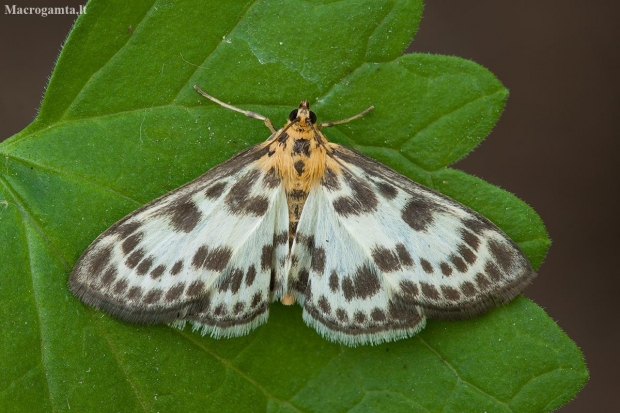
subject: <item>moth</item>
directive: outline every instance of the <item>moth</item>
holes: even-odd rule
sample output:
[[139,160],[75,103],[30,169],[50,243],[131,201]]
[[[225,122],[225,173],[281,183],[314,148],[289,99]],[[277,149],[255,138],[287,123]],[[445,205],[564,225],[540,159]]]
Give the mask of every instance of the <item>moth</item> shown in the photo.
[[454,320],[477,316],[516,297],[536,277],[531,265],[514,242],[486,218],[450,198],[414,182],[382,164],[354,150],[328,141],[322,128],[358,119],[374,107],[343,121],[317,124],[306,100],[291,112],[285,125],[277,131],[267,117],[223,103],[195,86],[196,91],[219,105],[263,121],[273,133],[267,140],[247,149],[190,182],[132,212],[98,237],[80,257],[68,281],[72,293],[85,303],[127,322],[148,324],[167,323],[180,327],[189,322],[203,334],[218,338],[244,335],[267,321],[270,302],[279,300],[286,305],[297,303],[303,307],[303,320],[327,339],[350,346],[381,343],[412,336],[424,328],[427,317]]

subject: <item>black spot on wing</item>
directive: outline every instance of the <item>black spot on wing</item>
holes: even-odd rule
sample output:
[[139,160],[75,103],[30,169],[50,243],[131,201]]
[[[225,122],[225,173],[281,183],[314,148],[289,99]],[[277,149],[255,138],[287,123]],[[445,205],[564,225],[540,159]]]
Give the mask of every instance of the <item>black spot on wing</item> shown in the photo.
[[300,242],[302,242],[307,246],[308,250],[312,251],[314,249],[315,245],[315,239],[313,235],[312,235],[305,237],[303,235],[301,236],[300,237]]
[[279,176],[277,174],[275,168],[271,167],[269,170],[263,177],[263,184],[266,188],[270,188],[271,189],[275,188],[280,184],[281,180]]
[[381,285],[379,282],[379,277],[372,271],[368,265],[363,265],[358,268],[353,277],[353,281],[355,285],[355,289],[358,297],[361,298],[367,298],[372,296],[379,292]]
[[499,242],[493,239],[488,241],[488,246],[490,251],[494,257],[496,261],[505,272],[508,272],[513,265],[515,259],[518,254],[516,250],[505,243]]
[[221,246],[210,250],[206,245],[202,245],[194,254],[192,261],[192,265],[199,270],[201,268],[212,271],[222,271],[227,265],[232,255],[232,251],[229,247]]
[[494,262],[488,261],[485,265],[484,269],[486,274],[492,281],[496,283],[500,281],[502,278],[502,273],[498,267]]
[[171,269],[171,275],[178,275],[182,270],[184,265],[182,260],[180,260],[176,262]]
[[146,257],[148,258],[142,260],[139,264],[136,269],[136,273],[139,275],[145,275],[151,268],[153,264],[154,258],[152,257]]
[[150,277],[155,280],[159,279],[163,274],[166,268],[164,265],[159,265],[153,269],[150,273]]
[[355,296],[355,287],[353,283],[353,281],[351,277],[344,277],[342,280],[342,288],[344,295],[344,296],[347,301],[351,301]]
[[102,277],[101,278],[101,282],[103,286],[107,287],[111,286],[114,281],[115,281],[118,274],[117,269],[114,267],[109,267],[104,273]]
[[345,217],[351,215],[359,215],[366,213],[374,212],[378,206],[378,201],[374,191],[370,187],[367,183],[348,173],[344,173],[344,178],[346,182],[352,190],[352,194],[348,196],[340,196],[333,201],[333,205],[336,212],[340,215]]
[[197,251],[195,253],[192,260],[192,265],[196,268],[201,268],[203,265],[206,259],[209,250],[208,247],[203,245],[204,246],[199,247]]
[[179,283],[169,289],[166,293],[165,298],[164,298],[166,302],[171,302],[175,301],[180,298],[185,288],[185,284],[183,283]]
[[443,211],[443,207],[429,199],[422,197],[412,197],[407,203],[402,211],[401,216],[404,221],[413,229],[417,231],[425,231],[433,222],[435,213]]
[[130,288],[127,294],[126,298],[130,301],[135,302],[140,301],[141,298],[143,294],[142,288],[138,287],[139,286],[135,286]]
[[295,290],[301,293],[305,293],[306,292],[308,288],[309,278],[309,273],[307,269],[301,269],[298,273],[298,278],[294,281],[292,286],[294,290]]
[[338,320],[341,322],[347,322],[349,319],[347,312],[342,308],[338,308],[336,311],[336,315]]
[[375,307],[372,311],[371,313],[371,317],[373,321],[378,322],[382,322],[386,320],[386,316],[384,312],[384,311],[379,308]]
[[391,272],[399,270],[402,268],[397,254],[393,251],[389,249],[384,247],[376,246],[372,251],[372,256],[375,263],[381,271],[387,272]]
[[112,250],[112,246],[107,246],[96,250],[92,253],[88,254],[88,253],[83,256],[84,263],[86,266],[88,273],[93,275],[97,275],[101,274],[110,261]]
[[118,280],[114,286],[114,287],[113,291],[115,295],[120,296],[125,292],[129,284],[128,285],[128,280],[124,279],[119,279],[121,280]]
[[453,271],[452,267],[446,262],[441,262],[440,264],[440,268],[443,275],[448,277],[449,275],[450,277]]
[[480,239],[478,236],[471,232],[463,229],[461,232],[461,239],[469,246],[476,252],[480,244]]
[[464,259],[466,263],[470,265],[476,262],[477,258],[476,254],[464,244],[462,244],[458,246],[458,250],[457,250],[460,256]]
[[320,247],[312,249],[311,258],[311,269],[322,275],[324,271],[325,265],[326,256],[324,248]]
[[189,286],[186,292],[186,295],[190,297],[194,297],[202,295],[205,290],[205,283],[199,280],[196,280]]
[[236,315],[240,314],[244,309],[245,308],[245,304],[242,302],[240,301],[236,303],[233,308],[233,313]]
[[222,280],[218,291],[223,292],[229,290],[235,295],[239,290],[243,279],[244,273],[243,269],[235,268]]
[[226,182],[221,181],[215,183],[208,187],[205,191],[205,196],[208,198],[212,199],[216,199],[220,197],[224,191],[227,185]]
[[246,211],[256,216],[260,216],[264,215],[267,211],[269,206],[269,202],[267,197],[262,196],[255,196],[251,197],[246,207]]
[[332,169],[327,167],[321,181],[321,185],[325,187],[328,191],[336,191],[341,188],[340,183],[338,177]]
[[143,258],[145,253],[144,249],[139,249],[134,251],[129,255],[125,261],[125,264],[128,268],[133,269],[138,265]]
[[496,231],[495,227],[491,224],[480,219],[475,218],[471,218],[463,221],[463,225],[477,235],[481,235],[485,230],[489,230]]
[[205,269],[216,271],[220,271],[224,269],[228,263],[232,255],[232,250],[227,247],[217,247],[209,252],[203,265]]
[[287,244],[288,240],[288,231],[284,231],[279,234],[274,234],[273,242],[274,246],[283,245]]
[[374,295],[379,292],[381,286],[378,275],[374,272],[368,264],[364,264],[357,268],[355,274],[352,276],[347,276],[342,279],[342,289],[346,300],[349,301],[355,298],[365,299]]
[[334,293],[338,292],[339,288],[339,279],[337,274],[336,271],[332,271],[329,278],[329,284],[330,290]]
[[397,243],[394,250],[384,247],[378,245],[373,248],[371,253],[374,261],[381,271],[388,272],[398,271],[402,269],[403,266],[413,266],[414,262],[403,243]]
[[454,288],[450,286],[442,285],[441,287],[441,291],[444,298],[448,301],[457,301],[460,299],[460,295],[459,291]]
[[188,233],[191,232],[202,218],[202,214],[195,204],[191,199],[191,195],[187,195],[174,201],[169,205],[162,209],[160,213],[162,215],[168,217],[170,223],[176,231]]
[[398,256],[401,263],[406,266],[413,266],[414,262],[411,256],[404,245],[404,244],[400,243],[396,245],[396,252]]
[[404,280],[399,283],[400,291],[400,296],[406,300],[412,300],[419,295],[419,289],[417,285],[411,281],[407,280]]
[[143,238],[144,234],[140,232],[136,233],[134,233],[128,237],[123,241],[121,245],[121,249],[124,254],[128,254],[133,250],[134,250],[139,243],[140,243]]
[[252,308],[256,308],[263,300],[262,301],[262,296],[260,292],[258,292],[253,295],[252,300],[250,304]]
[[491,286],[492,285],[488,278],[483,274],[481,273],[477,273],[474,278],[474,279],[479,290],[484,291],[488,290]]
[[359,324],[363,324],[366,320],[366,316],[363,312],[359,311],[356,311],[354,315],[354,320]]
[[420,262],[424,271],[428,274],[432,274],[434,271],[432,264],[430,262],[423,258],[422,259],[421,257]]
[[273,245],[266,245],[262,247],[261,262],[261,269],[264,271],[269,269],[272,267],[273,257],[273,253],[274,249]]
[[464,260],[459,256],[452,254],[449,258],[451,262],[456,268],[459,272],[464,273],[466,272],[468,267]]
[[251,265],[248,269],[245,276],[245,280],[246,286],[250,287],[253,284],[257,274],[256,270],[254,265]]
[[398,190],[394,186],[387,182],[383,181],[379,182],[375,182],[375,186],[376,186],[380,194],[384,196],[386,199],[390,200],[395,198],[398,194]]
[[232,214],[243,215],[248,214],[256,216],[261,216],[265,214],[269,206],[269,200],[264,196],[259,195],[255,196],[249,196],[250,192],[256,183],[261,174],[258,170],[252,170],[232,186],[224,200],[229,210]]
[[322,294],[318,301],[318,306],[323,313],[326,314],[330,314],[331,312],[331,306],[328,301],[327,298],[323,295]]
[[477,292],[476,288],[472,282],[466,281],[461,284],[460,288],[462,292],[466,297],[470,298],[475,296]]
[[434,285],[422,282],[420,284],[422,294],[427,298],[434,301],[438,300],[440,296],[439,293]]
[[163,295],[163,291],[160,289],[153,289],[148,291],[146,295],[143,297],[142,302],[145,304],[153,304],[159,301]]
[[221,318],[227,315],[227,310],[225,304],[218,304],[213,311],[213,313],[216,317]]
[[121,239],[127,237],[137,230],[141,227],[141,223],[135,221],[133,222],[128,222],[120,221],[120,222],[111,227],[108,231],[108,233],[118,235]]

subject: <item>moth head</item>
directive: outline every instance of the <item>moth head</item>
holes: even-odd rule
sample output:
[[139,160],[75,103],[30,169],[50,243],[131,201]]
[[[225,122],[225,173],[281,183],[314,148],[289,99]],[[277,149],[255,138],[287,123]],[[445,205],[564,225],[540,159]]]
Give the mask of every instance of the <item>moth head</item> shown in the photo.
[[300,104],[298,109],[293,110],[289,115],[289,121],[294,122],[302,126],[310,126],[310,124],[315,124],[317,119],[316,114],[309,109],[309,102],[306,100],[302,100]]

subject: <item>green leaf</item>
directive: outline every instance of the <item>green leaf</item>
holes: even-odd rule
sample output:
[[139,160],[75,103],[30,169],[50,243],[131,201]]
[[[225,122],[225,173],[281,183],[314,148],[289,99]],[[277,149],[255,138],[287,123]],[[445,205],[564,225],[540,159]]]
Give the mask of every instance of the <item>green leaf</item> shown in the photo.
[[474,63],[454,57],[416,54],[400,56],[416,32],[422,9],[422,0],[291,1],[126,1],[93,1],[77,22],[62,50],[36,121],[0,146],[4,161],[0,171],[0,243],[3,247],[0,271],[0,411],[41,411],[154,411],[314,412],[337,411],[504,411],[537,412],[554,410],[574,397],[588,377],[581,352],[540,308],[523,297],[482,317],[464,322],[431,322],[417,337],[374,347],[347,348],[326,341],[303,323],[300,308],[272,304],[269,322],[243,338],[217,340],[165,326],[138,326],[120,322],[85,306],[71,295],[65,283],[78,256],[99,233],[140,205],[192,179],[251,144],[264,140],[269,134],[263,124],[205,101],[191,88],[195,84],[226,102],[267,115],[278,127],[301,99],[307,97],[322,120],[338,120],[375,105],[377,109],[360,120],[327,130],[329,139],[357,148],[418,181],[447,194],[489,217],[514,239],[538,268],[550,244],[540,217],[522,201],[498,188],[447,166],[466,155],[487,135],[502,111],[508,93],[491,73]]

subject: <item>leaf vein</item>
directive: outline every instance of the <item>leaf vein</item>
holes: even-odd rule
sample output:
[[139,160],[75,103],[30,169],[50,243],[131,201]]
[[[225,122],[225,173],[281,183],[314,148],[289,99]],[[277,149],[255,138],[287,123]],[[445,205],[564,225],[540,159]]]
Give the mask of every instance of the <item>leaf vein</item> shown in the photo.
[[[52,242],[43,229],[40,222],[36,220],[33,213],[26,208],[25,204],[14,189],[10,186],[8,182],[0,176],[0,181],[9,195],[13,198],[15,204],[20,212],[22,219],[22,224],[25,225],[25,221],[23,218],[28,218],[35,230],[41,238],[57,256],[61,263],[67,271],[71,268],[66,258],[62,254],[60,249]],[[30,248],[30,243],[27,239],[27,235],[25,235],[26,243]],[[32,266],[30,272],[32,275]]]
[[[442,112],[432,119],[428,120],[426,124],[422,124],[418,131],[414,133],[408,140],[403,143],[403,145],[409,145],[422,133],[444,118],[452,116],[453,114],[474,103],[481,100],[485,99],[498,93],[501,93],[498,91],[493,91],[495,92],[476,96],[475,98],[467,101],[457,106],[446,112]],[[443,164],[447,166],[448,162],[444,160]],[[458,145],[455,145],[454,151]],[[433,78],[434,81],[438,78]]]
[[183,330],[173,329],[178,334],[182,336],[194,345],[214,358],[230,371],[233,371],[264,394],[268,398],[279,402],[296,411],[301,413],[303,411],[300,410],[289,401],[283,400],[273,395],[265,388],[252,378],[229,361],[223,358],[200,343],[192,336],[194,335],[188,333]]
[[[58,411],[54,403],[51,387],[50,378],[48,375],[49,367],[47,362],[46,347],[45,343],[47,342],[43,327],[45,324],[42,318],[38,299],[39,297],[34,278],[34,266],[32,261],[33,257],[31,249],[31,243],[29,240],[28,232],[22,211],[22,219],[20,220],[23,236],[26,242],[26,252],[28,256],[27,259],[32,289],[33,300],[39,329],[39,345],[40,349],[42,370],[45,377],[45,383],[48,397],[53,411]],[[6,181],[2,180],[3,185],[13,198],[16,204],[20,210],[25,212],[22,204],[16,195]],[[34,221],[32,216],[30,220]]]
[[[370,60],[365,60],[368,58],[369,48],[369,44],[371,39],[377,31],[379,29],[392,13],[396,7],[396,3],[397,2],[393,1],[391,3],[391,7],[385,14],[381,19],[382,20],[378,21],[374,29],[370,35],[366,37],[366,42],[365,49],[366,51],[365,56],[364,63],[371,62]],[[377,63],[379,62],[375,62],[373,63]]]
[[498,399],[493,395],[483,390],[474,384],[462,378],[456,368],[449,363],[447,359],[446,359],[435,349],[422,338],[419,335],[415,337],[433,353],[439,358],[441,362],[445,364],[453,373],[459,381],[470,386],[477,391],[486,396],[490,398],[505,407],[509,410],[511,410],[507,403]]
[[108,335],[103,329],[101,321],[96,318],[94,314],[95,310],[89,308],[87,311],[91,317],[94,321],[93,325],[94,324],[99,331],[101,335],[106,341],[110,350],[124,377],[132,389],[135,395],[137,400],[141,407],[144,412],[148,412],[149,410],[147,406],[145,401],[141,398],[137,388],[135,384],[131,379],[131,375],[127,372],[121,359],[119,352],[113,344]]
[[[222,43],[221,41],[214,49],[210,51],[200,65],[194,65],[195,67],[194,71],[188,75],[188,81],[185,86],[181,87],[179,91],[176,95],[173,100],[174,101],[179,98],[179,95],[188,87],[194,86],[189,84],[189,80],[195,76],[197,71],[203,67],[203,66],[210,58],[220,46]],[[232,27],[222,36],[226,39],[243,21],[250,11],[254,6],[257,2],[257,0],[252,0],[248,5],[246,9],[239,17]]]
[[36,167],[40,170],[50,172],[62,177],[71,178],[77,181],[79,181],[104,190],[131,202],[135,203],[138,207],[144,204],[144,203],[109,187],[90,180],[83,176],[76,174],[71,174],[50,166],[39,163],[23,158],[12,155],[9,158],[28,166]]
[[[106,60],[106,63],[101,66],[89,76],[89,78],[85,80],[80,90],[74,97],[72,101],[68,103],[66,107],[60,115],[58,119],[62,120],[67,113],[71,110],[75,103],[79,101],[79,99],[82,95],[87,86],[103,69],[107,67],[121,51],[123,51],[126,46],[131,38],[130,36],[123,45],[117,49],[115,53]],[[149,10],[143,17],[140,21],[141,23],[151,14],[153,10],[157,10],[154,3]]]

